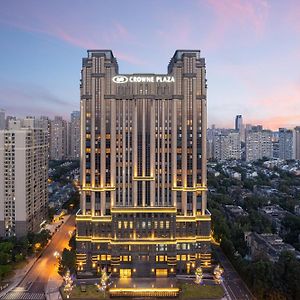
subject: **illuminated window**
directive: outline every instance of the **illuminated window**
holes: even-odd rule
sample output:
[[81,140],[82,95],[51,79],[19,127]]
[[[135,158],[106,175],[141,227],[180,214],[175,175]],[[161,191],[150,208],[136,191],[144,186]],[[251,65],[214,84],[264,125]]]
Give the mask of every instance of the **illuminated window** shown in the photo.
[[181,259],[182,261],[186,261],[186,255],[181,255]]
[[106,255],[101,255],[101,261],[106,261]]
[[165,261],[165,256],[160,255],[159,258],[159,262],[161,262]]
[[170,222],[168,221],[166,221],[166,229],[169,229],[170,225]]
[[163,229],[164,227],[164,221],[160,221],[160,229]]
[[180,261],[180,255],[176,255],[177,262],[178,261]]
[[122,222],[120,221],[118,221],[118,228],[121,229],[122,227]]
[[129,224],[130,229],[134,228],[133,227],[133,221],[130,221]]
[[126,221],[124,221],[124,227],[126,230],[128,226],[128,222]]

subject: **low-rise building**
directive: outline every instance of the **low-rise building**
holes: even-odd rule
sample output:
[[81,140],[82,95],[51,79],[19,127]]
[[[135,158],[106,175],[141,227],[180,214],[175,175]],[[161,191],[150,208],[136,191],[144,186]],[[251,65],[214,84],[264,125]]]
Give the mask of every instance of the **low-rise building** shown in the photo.
[[280,254],[284,251],[288,251],[293,253],[297,256],[299,256],[299,252],[295,250],[295,248],[291,245],[283,242],[283,239],[279,235],[275,234],[271,234],[267,233],[259,234],[255,232],[245,232],[245,241],[246,241],[251,259],[254,260],[261,258],[267,258],[271,261],[274,262],[278,261]]

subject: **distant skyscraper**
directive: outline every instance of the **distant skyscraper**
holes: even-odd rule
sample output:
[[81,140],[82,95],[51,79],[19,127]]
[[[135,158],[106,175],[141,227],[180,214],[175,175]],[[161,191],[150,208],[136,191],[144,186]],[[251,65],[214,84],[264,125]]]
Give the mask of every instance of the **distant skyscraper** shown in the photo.
[[293,158],[297,160],[300,160],[300,126],[298,126],[294,128],[294,132],[293,145]]
[[0,130],[4,130],[6,127],[5,111],[4,110],[0,110]]
[[240,135],[240,140],[243,142],[245,142],[245,127],[243,123],[243,120],[242,115],[237,115],[235,119],[235,130],[238,131],[239,131]]
[[[24,236],[30,231],[39,231],[41,223],[45,220],[47,213],[48,191],[47,187],[48,171],[48,144],[46,132],[41,129],[36,129],[30,123],[29,119],[24,121],[16,120],[10,120],[8,129],[0,131],[0,236]],[[25,128],[22,124],[27,124]]]
[[269,158],[273,157],[272,136],[272,132],[269,130],[263,130],[262,125],[257,125],[259,126],[252,126],[252,129],[246,132],[246,161],[253,161],[264,158],[264,157]]
[[233,159],[240,160],[241,158],[241,146],[240,135],[239,131],[228,130],[230,131],[221,133],[215,135],[214,153],[214,157],[216,160],[223,161]]
[[51,140],[50,149],[50,159],[55,160],[62,160],[66,159],[68,154],[67,147],[67,123],[63,118],[59,116],[55,116],[54,120],[51,120],[50,133]]
[[294,159],[293,158],[293,131],[285,128],[279,128],[279,158],[286,160]]
[[6,121],[5,128],[8,128],[10,120],[16,120],[16,117],[14,116],[6,116]]
[[119,75],[117,61],[110,50],[91,50],[83,61],[81,85],[81,211],[77,215],[77,260],[78,272],[99,272],[104,265],[115,277],[159,277],[176,276],[176,273],[194,274],[196,266],[210,267],[210,214],[207,209],[206,150],[207,109],[206,104],[206,78],[205,61],[198,50],[177,50],[170,62],[167,74],[129,74]]
[[70,145],[69,150],[69,158],[74,159],[79,159],[80,157],[80,111],[73,111],[71,114],[71,120],[69,124],[69,131],[68,129],[69,137],[69,141]]

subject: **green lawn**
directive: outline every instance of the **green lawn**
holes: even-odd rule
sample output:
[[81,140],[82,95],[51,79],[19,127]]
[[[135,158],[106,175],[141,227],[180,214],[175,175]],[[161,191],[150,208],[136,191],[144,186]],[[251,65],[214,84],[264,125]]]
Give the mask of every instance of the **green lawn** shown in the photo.
[[193,283],[192,284],[188,283],[186,283],[181,285],[182,290],[179,298],[183,300],[204,299],[218,299],[223,297],[224,293],[224,291],[221,285],[211,285],[213,286],[207,285],[197,285]]
[[[103,292],[99,292],[96,286],[92,285],[86,285],[86,290],[85,292],[81,292],[80,286],[75,286],[72,291],[71,295],[69,299],[73,300],[88,299],[92,300],[93,299],[109,299],[107,298],[106,298]],[[63,288],[61,288],[61,293],[63,297],[63,299],[67,299],[67,298],[63,291]]]

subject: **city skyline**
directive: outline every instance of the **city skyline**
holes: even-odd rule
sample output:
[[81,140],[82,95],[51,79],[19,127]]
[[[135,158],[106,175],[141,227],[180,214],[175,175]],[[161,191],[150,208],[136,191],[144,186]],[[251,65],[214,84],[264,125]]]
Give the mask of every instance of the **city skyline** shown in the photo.
[[[201,49],[201,54],[207,58],[208,72],[208,93],[210,100],[208,107],[209,125],[216,124],[221,127],[233,127],[233,117],[242,113],[245,123],[262,124],[265,128],[274,129],[281,127],[291,128],[299,125],[300,116],[296,110],[300,97],[298,68],[300,42],[299,35],[300,25],[299,21],[300,7],[296,1],[236,1],[190,1],[184,2],[172,1],[133,1],[121,3],[106,3],[105,7],[98,1],[90,1],[88,7],[82,2],[72,2],[72,10],[68,9],[71,1],[38,3],[34,1],[19,2],[11,1],[4,6],[0,13],[0,30],[3,41],[1,52],[0,90],[1,94],[0,102],[7,115],[11,114],[19,116],[32,115],[62,115],[65,119],[70,111],[79,109],[78,103],[79,61],[88,48],[99,49],[113,49],[123,73],[144,72],[166,73],[164,62],[170,60],[170,54],[176,49]],[[113,16],[103,13],[102,8],[114,12]],[[58,9],[65,14],[57,14]],[[130,17],[132,11],[137,13]],[[145,18],[145,10],[148,14]]]

